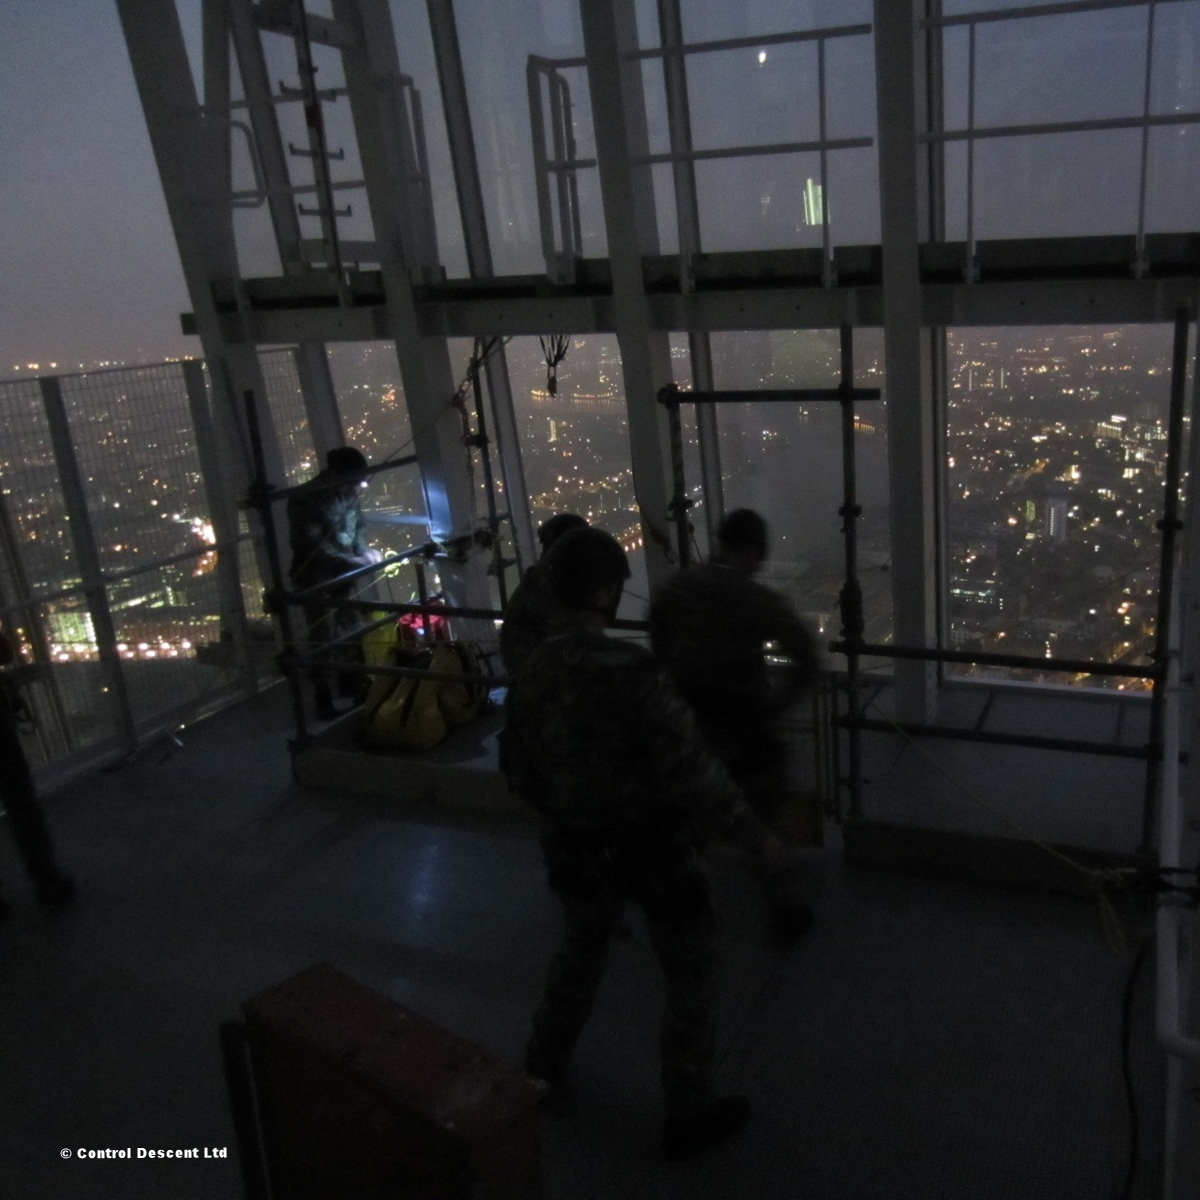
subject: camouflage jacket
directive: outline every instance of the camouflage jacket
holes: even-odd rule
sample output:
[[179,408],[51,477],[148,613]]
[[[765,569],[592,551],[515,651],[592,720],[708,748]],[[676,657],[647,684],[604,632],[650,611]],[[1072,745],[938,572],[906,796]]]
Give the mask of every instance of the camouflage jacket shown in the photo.
[[[750,717],[770,716],[784,708],[815,683],[818,663],[815,638],[784,598],[737,569],[711,561],[679,572],[654,593],[649,616],[652,648],[682,693],[702,717],[709,713],[741,712]],[[764,651],[767,642],[775,643],[789,662],[783,686],[773,691]]]
[[750,850],[758,850],[764,830],[748,810],[742,792],[696,737],[692,714],[648,651],[630,642],[576,630],[550,639],[527,659],[509,691],[506,703],[506,756],[516,790],[541,814],[547,826],[608,834],[643,833],[648,835],[700,837],[726,827]]
[[566,627],[563,617],[551,593],[544,569],[540,563],[530,567],[508,601],[499,635],[499,647],[503,665],[507,674],[514,676],[529,656],[550,638],[565,631]]
[[358,567],[367,549],[365,525],[358,488],[352,484],[330,484],[326,472],[322,472],[289,497],[287,508],[292,558],[289,574],[293,585],[301,588],[313,586]]

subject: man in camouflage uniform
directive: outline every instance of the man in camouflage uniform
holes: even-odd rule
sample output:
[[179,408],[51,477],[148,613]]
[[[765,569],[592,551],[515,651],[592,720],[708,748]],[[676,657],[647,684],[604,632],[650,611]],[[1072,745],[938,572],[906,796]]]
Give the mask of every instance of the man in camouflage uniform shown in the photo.
[[530,567],[508,601],[499,636],[499,648],[504,671],[513,677],[527,657],[557,631],[561,617],[551,595],[544,568],[544,557],[556,540],[571,530],[587,526],[584,518],[572,513],[560,513],[548,519],[538,529],[542,558]]
[[666,1000],[661,1029],[662,1076],[665,1106],[663,1144],[668,1157],[683,1157],[738,1132],[749,1114],[745,1097],[714,1097],[712,1083],[716,920],[699,849],[713,828],[729,828],[747,849],[774,863],[783,850],[748,809],[740,790],[694,737],[692,715],[647,650],[629,641],[606,638],[603,631],[614,616],[629,569],[619,543],[602,531],[586,527],[566,534],[546,556],[545,569],[566,630],[537,649],[522,666],[507,696],[506,746],[509,769],[516,789],[538,813],[549,885],[565,908],[565,937],[551,964],[526,1057],[526,1070],[553,1083],[561,1078],[590,1011],[606,965],[608,947],[629,899],[645,911],[652,945],[666,978]]
[[[779,718],[816,681],[818,661],[814,637],[784,598],[753,579],[767,557],[767,526],[760,514],[746,508],[729,513],[720,526],[717,551],[709,561],[678,573],[655,593],[649,610],[652,648],[693,710],[703,739],[745,791],[752,808],[768,827],[777,827],[780,802],[786,789],[786,743],[779,731]],[[767,897],[776,929],[782,936],[795,937],[812,923],[811,908],[799,899],[794,863],[787,870],[766,878]],[[771,642],[788,662],[778,683],[772,682],[763,648]]]
[[[360,491],[366,486],[368,463],[361,451],[347,445],[327,452],[325,469],[289,496],[287,508],[292,556],[289,578],[295,590],[311,589],[353,570],[380,561],[380,553],[367,547]],[[308,634],[306,652],[317,652],[323,645],[358,629],[361,623],[358,612],[337,607],[337,602],[351,597],[358,586],[354,580],[327,588],[303,605]],[[317,718],[328,721],[339,714],[333,700],[330,672],[317,668],[311,672]],[[337,677],[340,695],[361,699],[367,676],[345,671]],[[334,646],[328,655],[338,661],[361,662],[361,650],[355,640]]]

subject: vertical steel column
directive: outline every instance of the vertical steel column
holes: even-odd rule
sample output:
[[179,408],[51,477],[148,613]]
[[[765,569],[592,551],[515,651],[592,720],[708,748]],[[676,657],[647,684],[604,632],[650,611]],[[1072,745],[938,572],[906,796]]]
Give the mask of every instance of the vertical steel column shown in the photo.
[[320,463],[328,451],[345,443],[345,435],[324,343],[307,340],[300,342],[293,351],[294,359],[308,421],[310,436]]
[[1187,353],[1191,316],[1187,307],[1180,307],[1175,318],[1163,516],[1157,525],[1162,534],[1154,650],[1152,654],[1157,670],[1153,686],[1149,740],[1152,755],[1148,760],[1140,852],[1149,853],[1153,836],[1152,824],[1162,767],[1163,721],[1166,696],[1166,670],[1170,649],[1171,621],[1178,535],[1184,525],[1179,518],[1182,469],[1183,429],[1186,400]]
[[1140,155],[1138,219],[1136,237],[1136,248],[1133,271],[1136,278],[1144,278],[1148,264],[1145,249],[1145,221],[1150,129],[1149,118],[1151,114],[1153,53],[1156,5],[1154,0],[1148,3],[1143,104]]
[[[499,518],[495,495],[495,484],[492,467],[486,417],[479,377],[479,366],[475,365],[470,374],[477,424],[471,442],[480,451],[488,510],[488,519],[492,537],[492,567],[497,583],[501,609],[507,608],[508,593],[504,575],[504,563],[499,534]],[[474,353],[476,364],[480,356],[488,354],[488,345],[481,339],[476,339]]]
[[[702,251],[698,200],[692,138],[680,0],[658,0],[660,35],[663,51],[664,85],[668,115],[679,246],[681,291],[694,291],[696,256]],[[724,507],[717,407],[711,405],[695,405],[708,544],[714,548]],[[710,334],[706,331],[688,333],[693,388],[698,391],[715,391]]]
[[218,549],[216,572],[221,620],[221,632],[232,639],[239,671],[253,685],[254,677],[248,655],[248,629],[243,596],[238,546],[239,530],[237,511],[223,473],[202,364],[197,360],[186,360],[181,364],[200,464],[203,486]]
[[[1191,764],[1200,763],[1200,706],[1197,702],[1197,683],[1200,679],[1200,518],[1200,494],[1195,485],[1200,475],[1200,340],[1198,335],[1192,358],[1191,427],[1188,452],[1187,488],[1182,560],[1178,576],[1178,611],[1176,624],[1181,627],[1181,689],[1180,746]],[[1194,1136],[1195,1097],[1200,1094],[1200,1063],[1171,1055],[1168,1060],[1163,1200],[1186,1200],[1195,1194],[1200,1175],[1200,1144]],[[1161,901],[1159,922],[1168,924],[1168,935],[1159,946],[1160,971],[1190,942],[1191,952],[1180,955],[1178,979],[1163,982],[1176,984],[1181,1022],[1194,1030],[1200,1002],[1200,954],[1196,954],[1197,914],[1178,918],[1184,928],[1163,919]],[[1200,774],[1194,765],[1179,772],[1178,864],[1194,864],[1200,856]],[[1162,829],[1158,841],[1165,842],[1171,831]],[[1169,778],[1171,763],[1164,763],[1164,772]],[[1195,311],[1200,311],[1200,295],[1196,295]]]
[[[268,407],[257,350],[237,320],[218,313],[213,289],[215,283],[233,284],[240,295],[240,277],[229,192],[219,190],[229,146],[227,115],[210,121],[200,107],[175,5],[155,0],[115,0],[118,11],[192,305],[196,327],[209,368],[222,465],[232,493],[243,494],[252,477],[252,459],[240,396],[249,389],[258,398],[256,414],[269,471],[283,478],[282,457]],[[231,5],[231,33],[240,30],[244,4]],[[221,72],[214,66],[209,78],[219,80]],[[264,576],[269,564],[260,562]]]
[[[430,26],[470,273],[475,278],[493,278],[494,272],[483,197],[452,0],[426,0]],[[484,368],[493,410],[495,437],[518,565],[521,572],[536,559],[536,542],[530,512],[510,383],[503,344],[498,346],[485,362]]]
[[329,164],[334,157],[342,157],[341,152],[334,153],[329,150],[321,106],[322,100],[316,81],[316,67],[313,60],[304,0],[291,0],[291,24],[301,91],[304,95],[304,108],[309,147],[307,152],[290,147],[292,154],[303,154],[311,160],[317,191],[317,206],[314,212],[303,210],[305,214],[318,216],[326,252],[326,265],[333,274],[340,294],[345,301],[346,283],[337,221],[340,214],[336,207]]
[[224,195],[232,194],[232,155],[230,143],[232,129],[230,105],[231,94],[230,47],[230,0],[204,0],[202,18],[204,108],[203,120],[210,129],[214,151],[211,162],[211,185]]
[[291,609],[288,603],[282,599],[287,587],[283,569],[272,495],[274,488],[268,479],[266,462],[258,422],[258,407],[252,394],[248,391],[244,397],[255,474],[247,495],[249,503],[257,509],[263,534],[269,570],[268,608],[278,620],[282,646],[282,666],[291,691],[296,737],[290,746],[293,752],[301,751],[309,741],[299,668],[296,664],[296,641]]
[[70,426],[59,380],[55,377],[42,377],[39,381],[55,459],[70,527],[70,534],[83,581],[83,589],[96,637],[98,654],[114,696],[121,737],[128,751],[132,752],[137,746],[136,728],[117,645],[116,637],[82,479],[74,449]]
[[[423,333],[417,316],[413,276],[437,268],[437,250],[431,214],[416,220],[416,207],[428,201],[428,190],[413,185],[417,161],[402,94],[403,80],[387,0],[333,0],[334,17],[352,33],[353,42],[341,52],[374,229],[381,257],[381,275],[390,327],[393,331],[433,538],[452,545],[452,553],[438,559],[438,571],[450,605],[480,609],[490,607],[486,575],[478,547],[473,544],[475,495],[459,415],[452,402],[457,391],[446,338]],[[491,647],[496,639],[492,622],[461,621],[465,635]]]
[[[929,221],[922,219],[922,207],[929,207],[918,165],[918,109],[928,93],[917,36],[918,0],[874,0],[882,231],[883,298],[888,417],[891,537],[895,641],[902,646],[926,647],[936,644],[937,561],[934,510],[933,472],[941,468],[934,458],[936,412],[929,345],[923,339],[919,246]],[[897,718],[927,724],[936,700],[936,673],[929,663],[899,660],[895,666]]]
[[859,691],[860,687],[860,657],[857,647],[862,643],[864,628],[862,595],[857,566],[857,519],[862,514],[857,499],[855,431],[853,342],[851,327],[843,326],[840,333],[841,397],[840,402],[843,480],[843,503],[838,513],[843,519],[845,580],[838,599],[843,621],[842,638],[847,643],[848,761],[850,784],[849,816],[852,821],[861,818],[862,775]]
[[[670,449],[672,464],[673,494],[668,510],[676,526],[677,551],[680,569],[686,568],[690,563],[690,525],[687,513],[690,504],[687,496],[684,468],[679,388],[674,385],[669,385],[660,390],[658,400],[667,410]],[[696,404],[697,409],[713,406]]]
[[669,574],[674,556],[664,524],[670,466],[665,415],[655,400],[660,388],[672,381],[668,334],[652,329],[642,267],[643,255],[657,253],[658,239],[650,166],[634,167],[631,159],[648,157],[649,143],[639,62],[630,56],[637,46],[636,17],[633,0],[589,0],[580,7],[588,69],[597,158],[611,266],[613,310],[624,375],[634,485],[642,521],[648,582],[651,589]]

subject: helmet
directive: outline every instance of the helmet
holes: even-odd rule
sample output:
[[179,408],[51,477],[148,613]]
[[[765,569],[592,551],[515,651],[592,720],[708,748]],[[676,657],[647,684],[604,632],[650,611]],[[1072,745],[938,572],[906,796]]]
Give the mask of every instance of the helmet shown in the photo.
[[624,550],[612,535],[595,527],[585,526],[568,531],[555,541],[545,556],[545,568],[551,592],[556,602],[566,609],[580,610],[591,608],[596,590],[608,586],[620,587],[631,576]]
[[341,446],[328,451],[326,455],[326,466],[328,470],[340,474],[365,474],[369,468],[368,461],[361,451],[354,447],[348,446]]
[[585,527],[588,523],[584,518],[576,514],[563,512],[549,518],[539,527],[537,534],[543,553],[548,550],[553,543],[572,529]]
[[737,551],[750,551],[766,559],[768,546],[767,529],[766,523],[759,513],[750,509],[738,509],[725,516],[718,530],[718,542],[724,548]]

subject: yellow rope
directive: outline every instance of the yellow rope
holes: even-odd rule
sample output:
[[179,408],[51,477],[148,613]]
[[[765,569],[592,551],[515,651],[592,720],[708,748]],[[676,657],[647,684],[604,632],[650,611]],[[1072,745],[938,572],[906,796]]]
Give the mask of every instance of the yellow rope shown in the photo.
[[1022,840],[1033,845],[1060,862],[1081,877],[1097,907],[1098,916],[1106,943],[1116,952],[1121,953],[1127,948],[1125,934],[1107,890],[1123,887],[1136,872],[1136,868],[1097,868],[1084,866],[1048,843],[1038,838],[1000,812],[954,775],[941,761],[891,718],[875,706],[881,717],[940,772],[952,784],[971,800],[1018,836]]

